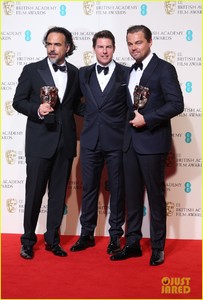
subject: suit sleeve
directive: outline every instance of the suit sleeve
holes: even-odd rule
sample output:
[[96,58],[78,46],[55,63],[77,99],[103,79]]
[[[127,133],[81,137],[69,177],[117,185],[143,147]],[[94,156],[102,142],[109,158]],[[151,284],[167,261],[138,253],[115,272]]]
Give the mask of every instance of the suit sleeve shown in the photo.
[[81,94],[78,98],[78,102],[77,100],[75,107],[74,108],[74,114],[78,115],[79,116],[83,117],[85,112],[85,106],[86,106],[84,98]]
[[[144,114],[144,118],[147,125],[150,130],[157,126],[158,126],[174,117],[182,112],[184,108],[183,96],[178,79],[177,73],[174,66],[168,63],[162,64],[158,71],[160,74],[157,81],[152,89],[152,94],[150,97],[153,98],[154,105],[152,109]],[[157,107],[155,103],[160,103]]]

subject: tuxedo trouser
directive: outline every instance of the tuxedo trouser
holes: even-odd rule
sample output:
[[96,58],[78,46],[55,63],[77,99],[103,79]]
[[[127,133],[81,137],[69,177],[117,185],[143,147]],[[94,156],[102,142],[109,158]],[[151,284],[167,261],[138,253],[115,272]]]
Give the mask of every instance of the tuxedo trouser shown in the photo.
[[146,188],[150,212],[146,214],[150,217],[150,228],[151,248],[156,249],[164,250],[166,235],[166,212],[165,189],[165,166],[167,155],[166,153],[162,154],[143,155],[136,152],[131,144],[131,145],[128,151],[124,153],[123,162],[124,160],[124,174],[125,178],[126,200],[127,217],[126,226],[126,238],[128,244],[138,241],[142,238],[142,230],[141,232],[144,210],[144,202],[145,188]]
[[50,245],[56,245],[60,243],[59,231],[64,212],[67,186],[71,171],[73,159],[67,159],[61,150],[59,149],[51,159],[40,158],[36,157],[26,157],[27,167],[26,192],[24,219],[24,233],[21,237],[21,243],[24,245],[28,245],[32,246],[36,243],[37,239],[35,232],[42,202],[42,200],[47,188],[48,188],[48,202],[46,231],[44,235],[45,242]]
[[[98,209],[98,200],[100,188],[101,175],[105,162],[106,164],[108,176],[108,187],[110,194],[109,204],[110,208],[109,222],[110,226],[109,232],[110,236],[116,236],[121,237],[123,234],[122,226],[124,223],[125,212],[124,207],[124,189],[123,166],[122,160],[123,154],[121,150],[106,151],[102,150],[99,144],[98,144],[96,149],[92,150],[81,147],[80,158],[81,156],[82,176],[83,183],[82,200],[82,210],[80,220],[82,227],[81,235],[93,235],[97,225]],[[104,207],[108,205],[108,203],[104,203]],[[108,216],[108,211],[106,211],[106,216]],[[104,187],[101,188],[101,192],[104,188]]]

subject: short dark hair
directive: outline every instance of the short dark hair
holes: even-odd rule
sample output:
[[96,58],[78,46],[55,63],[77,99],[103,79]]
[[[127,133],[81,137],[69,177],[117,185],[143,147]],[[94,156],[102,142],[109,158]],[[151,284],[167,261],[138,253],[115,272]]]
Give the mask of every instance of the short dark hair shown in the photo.
[[66,54],[66,57],[72,55],[74,50],[76,49],[76,47],[73,41],[72,35],[70,31],[69,32],[66,28],[60,27],[55,27],[57,26],[50,28],[45,34],[43,39],[43,43],[46,47],[47,39],[49,34],[52,33],[56,32],[57,33],[61,33],[65,36],[66,40],[66,43],[70,45],[70,49],[69,50]]
[[96,44],[98,38],[107,38],[111,40],[114,48],[115,48],[115,39],[114,35],[109,31],[107,30],[103,30],[101,31],[100,31],[94,34],[93,39],[92,37],[93,48],[95,48]]
[[148,42],[150,42],[152,38],[152,33],[150,29],[144,25],[134,25],[132,26],[127,29],[127,36],[129,33],[133,33],[141,31],[143,32],[145,37]]

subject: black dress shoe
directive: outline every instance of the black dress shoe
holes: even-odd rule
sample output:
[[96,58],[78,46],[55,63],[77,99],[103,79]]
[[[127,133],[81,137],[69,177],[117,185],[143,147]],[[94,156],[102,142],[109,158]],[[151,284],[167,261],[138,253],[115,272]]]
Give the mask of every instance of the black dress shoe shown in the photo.
[[150,260],[150,265],[152,266],[156,266],[161,264],[164,263],[164,251],[162,251],[158,249],[154,249],[153,248],[152,253]]
[[140,246],[135,244],[131,244],[133,245],[126,245],[122,250],[110,257],[111,260],[114,261],[119,260],[123,260],[133,257],[138,257],[142,256],[142,250]]
[[55,255],[58,256],[62,257],[66,257],[67,256],[67,252],[66,252],[62,249],[60,245],[54,245],[52,246],[48,244],[45,244],[45,250],[50,251]]
[[110,242],[107,248],[107,252],[108,254],[112,254],[116,253],[121,250],[120,246],[120,242],[119,237],[115,236],[114,236],[110,238]]
[[74,252],[84,250],[89,247],[91,247],[95,246],[95,241],[93,236],[88,236],[89,235],[85,236],[80,236],[80,237],[76,243],[70,248],[70,251]]
[[20,252],[20,256],[25,259],[32,259],[34,255],[33,248],[34,247],[30,246],[22,245]]

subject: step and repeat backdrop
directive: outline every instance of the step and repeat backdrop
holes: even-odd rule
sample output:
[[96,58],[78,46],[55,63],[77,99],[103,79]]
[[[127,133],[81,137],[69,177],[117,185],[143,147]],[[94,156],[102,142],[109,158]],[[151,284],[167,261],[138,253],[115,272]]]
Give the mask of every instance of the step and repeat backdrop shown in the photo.
[[[92,38],[95,32],[104,29],[112,31],[116,39],[116,50],[114,56],[116,61],[131,67],[134,62],[129,55],[126,43],[126,29],[132,25],[143,24],[149,27],[153,34],[153,40],[152,51],[175,66],[177,70],[185,102],[185,111],[172,120],[173,132],[172,130],[173,145],[167,161],[166,188],[167,214],[167,237],[181,239],[201,239],[202,235],[201,228],[202,211],[201,194],[202,176],[201,143],[202,95],[202,31],[202,8],[201,1],[95,1],[1,1],[1,43],[2,47],[1,64],[1,95],[2,173],[1,179],[2,195],[1,208],[3,233],[23,233],[23,218],[25,199],[25,189],[26,171],[24,147],[26,117],[16,112],[12,107],[12,101],[19,76],[24,65],[43,59],[47,54],[42,42],[44,34],[50,27],[57,26],[65,27],[72,32],[77,49],[68,60],[79,68],[85,65],[89,65],[95,62],[95,56],[92,50]],[[80,224],[79,220],[81,205],[82,182],[80,167],[80,158],[79,147],[83,118],[76,118],[78,129],[78,156],[75,158],[71,177],[67,189],[66,206],[60,234],[73,235],[80,235]],[[102,236],[108,235],[109,201],[108,178],[105,167],[102,176],[98,210],[98,224],[95,234]],[[45,194],[37,227],[37,233],[44,233],[46,228],[47,194]],[[145,199],[143,230],[143,237],[149,237],[149,208],[146,194]]]

